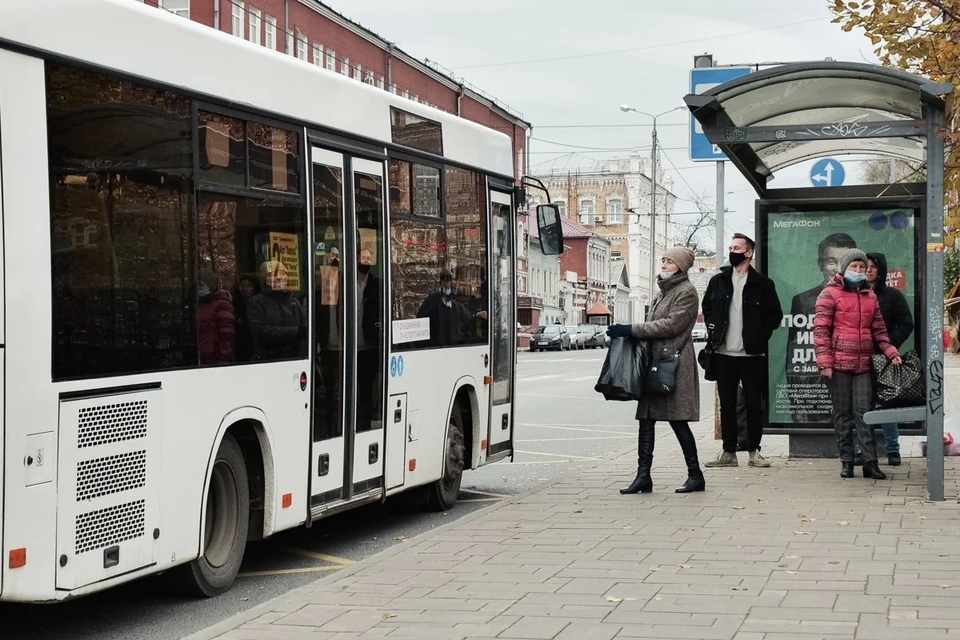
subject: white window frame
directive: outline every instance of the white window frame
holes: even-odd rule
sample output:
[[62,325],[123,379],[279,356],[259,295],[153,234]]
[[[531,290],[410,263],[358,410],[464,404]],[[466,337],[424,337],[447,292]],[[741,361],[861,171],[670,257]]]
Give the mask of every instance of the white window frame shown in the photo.
[[397,94],[397,85],[394,83],[390,83],[389,88],[389,92],[395,95]]
[[248,11],[249,20],[248,21],[248,38],[250,42],[260,45],[262,41],[260,36],[261,26],[261,14],[260,10],[251,7]]
[[244,6],[243,2],[234,1],[232,8],[232,35],[242,38],[244,37],[244,23],[243,16]]
[[[190,15],[190,0],[159,0],[159,7],[162,8],[175,15],[189,19]],[[165,6],[171,4],[175,6]]]
[[312,46],[313,64],[317,66],[322,66],[324,62],[324,49],[322,45],[318,43],[314,42]]
[[[609,198],[606,203],[606,212],[605,220],[606,224],[622,224],[622,198]],[[615,212],[611,212],[611,207],[614,203],[617,205],[618,210]]]
[[349,77],[350,69],[350,62],[348,57],[344,57],[340,63],[340,73],[345,76]]
[[410,97],[410,93],[406,90],[402,90],[401,94],[400,94],[402,98],[409,99]]
[[[595,218],[595,200],[592,198],[581,198],[578,203],[578,222],[583,225],[594,224]],[[585,211],[585,205],[589,202],[589,212]]]
[[377,76],[376,81],[376,87],[382,90],[385,89],[385,78],[382,76]]
[[276,29],[277,19],[268,15],[265,19],[264,31],[265,35],[264,44],[268,49],[275,50],[277,42],[276,37]]
[[294,36],[293,32],[285,32],[285,48],[284,53],[288,53],[290,55],[295,55]]
[[362,81],[362,68],[359,63],[355,63],[352,68],[352,78],[358,81]]
[[374,84],[374,74],[372,70],[367,70],[364,75],[364,83],[373,86]]
[[296,50],[296,57],[303,61],[307,61],[307,41],[306,37],[301,34],[297,35]]
[[567,211],[567,203],[565,199],[553,199],[555,200],[551,203],[557,206],[561,217],[566,217]]
[[325,68],[328,70],[335,72],[336,68],[336,51],[327,48],[325,55],[326,59]]

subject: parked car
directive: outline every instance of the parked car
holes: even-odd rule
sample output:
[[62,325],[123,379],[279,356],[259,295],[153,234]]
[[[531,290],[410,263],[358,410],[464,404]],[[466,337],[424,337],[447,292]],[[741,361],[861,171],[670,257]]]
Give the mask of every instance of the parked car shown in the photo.
[[602,348],[605,346],[605,327],[593,324],[583,324],[578,326],[578,333],[583,333],[584,337],[584,346],[591,349],[599,347]]
[[691,336],[694,342],[699,342],[706,341],[708,336],[707,329],[705,323],[699,322],[695,324],[695,325],[691,333]]
[[558,351],[571,348],[570,336],[565,326],[560,325],[547,325],[537,327],[531,335],[530,344],[530,351],[534,352],[542,350],[554,350]]
[[565,327],[567,332],[570,337],[570,349],[585,349],[585,343],[586,335],[578,331],[578,327],[575,325],[569,325]]

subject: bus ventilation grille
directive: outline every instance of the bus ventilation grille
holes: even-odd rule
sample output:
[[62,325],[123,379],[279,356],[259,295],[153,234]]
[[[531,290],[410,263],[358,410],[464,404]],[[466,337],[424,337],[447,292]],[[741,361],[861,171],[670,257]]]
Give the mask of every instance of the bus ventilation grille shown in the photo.
[[75,551],[77,555],[91,550],[100,549],[142,536],[145,530],[145,500],[139,500],[78,515],[76,519],[76,528]]
[[85,408],[80,410],[78,426],[78,448],[98,446],[145,437],[147,433],[147,400],[140,400]]
[[77,466],[76,495],[77,503],[120,492],[144,487],[146,480],[146,451],[142,450],[105,457],[80,462]]

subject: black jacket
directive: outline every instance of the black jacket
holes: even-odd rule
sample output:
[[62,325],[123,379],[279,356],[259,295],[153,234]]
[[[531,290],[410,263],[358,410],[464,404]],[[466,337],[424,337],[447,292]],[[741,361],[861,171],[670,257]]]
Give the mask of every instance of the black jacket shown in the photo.
[[[773,281],[750,266],[742,295],[744,348],[747,354],[756,355],[765,354],[770,336],[780,325],[783,316],[781,304]],[[709,346],[714,349],[723,345],[729,320],[729,310],[733,295],[732,267],[723,267],[720,273],[711,278],[703,299],[702,306],[705,322],[709,330]]]
[[899,290],[887,286],[886,281],[888,269],[885,255],[881,253],[868,253],[867,257],[877,265],[878,273],[876,283],[873,290],[879,301],[880,309],[891,343],[899,349],[911,334],[914,328],[913,319],[905,297]]

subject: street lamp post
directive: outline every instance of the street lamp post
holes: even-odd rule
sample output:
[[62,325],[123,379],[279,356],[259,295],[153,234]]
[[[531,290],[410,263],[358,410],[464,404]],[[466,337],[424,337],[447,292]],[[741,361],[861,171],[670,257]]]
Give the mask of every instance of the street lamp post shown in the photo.
[[652,303],[655,291],[656,256],[656,204],[657,182],[657,121],[658,117],[687,107],[682,105],[655,115],[644,112],[628,105],[624,104],[619,107],[622,112],[634,112],[651,117],[653,122],[652,131],[650,190],[650,267],[648,305]]

